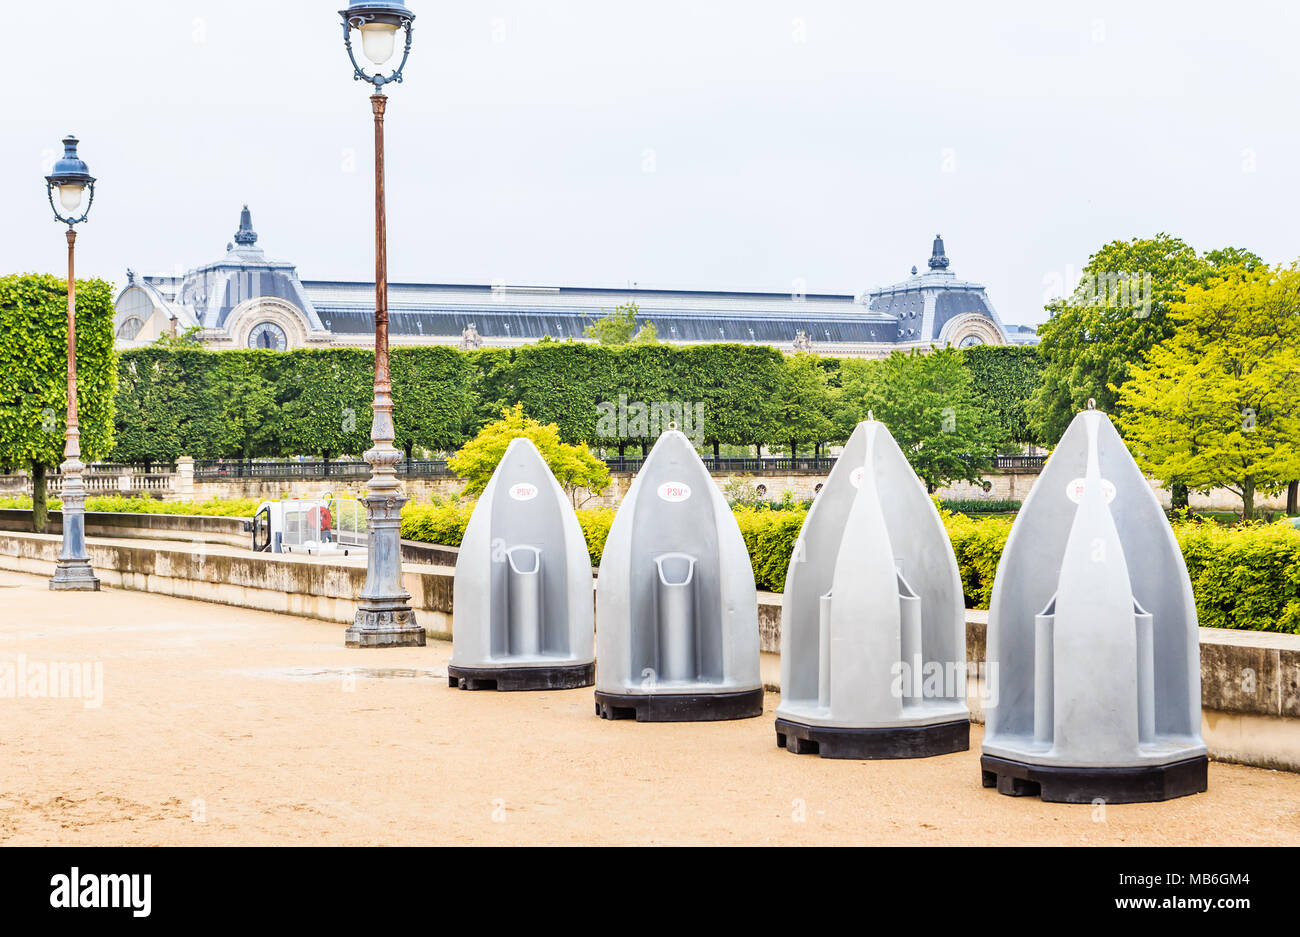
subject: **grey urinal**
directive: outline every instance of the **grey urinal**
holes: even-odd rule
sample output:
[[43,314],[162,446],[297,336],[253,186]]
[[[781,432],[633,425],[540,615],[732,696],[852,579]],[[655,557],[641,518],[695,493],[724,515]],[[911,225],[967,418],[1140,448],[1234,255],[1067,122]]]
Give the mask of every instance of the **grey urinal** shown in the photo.
[[455,572],[453,606],[453,653],[448,669],[449,685],[466,689],[532,690],[590,686],[594,679],[594,653],[591,564],[587,546],[572,505],[532,441],[522,436],[513,439],[474,509],[461,544]]
[[598,667],[595,711],[605,719],[635,718],[639,721],[693,721],[744,718],[760,715],[763,707],[756,594],[751,563],[735,517],[686,436],[672,429],[660,436],[619,507],[604,548],[596,589]]
[[963,593],[956,559],[936,507],[883,422],[868,420],[857,425],[807,516],[794,547],[783,596],[781,661],[783,693],[776,720],[777,743],[793,752],[862,759],[920,757],[969,749]]
[[1208,758],[1200,732],[1199,648],[1196,611],[1184,560],[1162,509],[1110,420],[1091,407],[1074,418],[1026,499],[1012,529],[997,570],[989,614],[987,680],[990,687],[982,763],[983,784],[1010,795],[1038,794],[1045,801],[1126,803],[1164,800],[1206,790]]

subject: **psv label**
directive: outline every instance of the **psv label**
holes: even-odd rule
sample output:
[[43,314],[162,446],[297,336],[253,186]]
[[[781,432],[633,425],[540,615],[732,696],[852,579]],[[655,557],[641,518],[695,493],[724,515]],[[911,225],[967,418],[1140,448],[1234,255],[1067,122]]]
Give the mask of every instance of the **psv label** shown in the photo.
[[[1076,478],[1069,483],[1066,488],[1066,494],[1072,502],[1079,503],[1082,499],[1086,483],[1085,478]],[[1112,502],[1116,495],[1116,489],[1113,483],[1106,479],[1099,479],[1104,498],[1107,503]]]
[[687,500],[691,495],[691,487],[685,483],[669,481],[660,485],[657,490],[658,497],[665,502],[681,502]]
[[539,492],[538,486],[528,482],[520,482],[511,486],[508,491],[509,496],[513,499],[519,501],[527,501],[536,497]]

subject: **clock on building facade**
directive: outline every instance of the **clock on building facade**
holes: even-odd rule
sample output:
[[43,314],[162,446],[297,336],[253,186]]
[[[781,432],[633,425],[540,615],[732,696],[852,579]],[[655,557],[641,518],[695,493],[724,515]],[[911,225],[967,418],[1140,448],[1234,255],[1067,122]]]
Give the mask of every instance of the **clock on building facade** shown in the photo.
[[248,347],[255,349],[265,349],[282,351],[287,349],[287,336],[283,329],[271,322],[260,322],[249,332]]

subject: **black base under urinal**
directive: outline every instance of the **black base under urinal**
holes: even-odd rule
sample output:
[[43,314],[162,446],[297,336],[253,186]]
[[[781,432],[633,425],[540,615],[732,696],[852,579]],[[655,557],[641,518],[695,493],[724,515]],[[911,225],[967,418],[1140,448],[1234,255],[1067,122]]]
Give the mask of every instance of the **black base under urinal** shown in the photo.
[[969,750],[969,720],[965,719],[930,725],[858,728],[818,726],[778,718],[775,723],[778,746],[797,754],[817,754],[824,758],[871,760],[927,757]]
[[685,694],[620,694],[595,691],[595,707],[597,716],[607,719],[634,719],[639,722],[679,722],[732,720],[760,716],[763,711],[763,689],[759,687],[751,691],[715,693]]
[[570,689],[591,686],[595,678],[595,662],[584,664],[538,667],[473,668],[448,665],[448,686],[465,690],[521,691]]
[[999,793],[1011,796],[1039,796],[1043,801],[1087,804],[1099,801],[1112,804],[1157,802],[1207,791],[1208,756],[1204,755],[1167,764],[1147,766],[1087,768],[1031,764],[983,754],[981,758],[982,781],[984,788],[996,787]]

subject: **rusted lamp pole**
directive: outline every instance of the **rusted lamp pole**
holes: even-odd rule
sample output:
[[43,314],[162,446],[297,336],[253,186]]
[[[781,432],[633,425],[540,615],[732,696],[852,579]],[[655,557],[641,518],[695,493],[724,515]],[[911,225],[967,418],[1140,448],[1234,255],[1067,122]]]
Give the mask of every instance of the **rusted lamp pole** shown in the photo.
[[[410,50],[413,15],[400,0],[360,0],[342,11],[344,42],[354,70],[354,79],[370,82],[376,91],[371,97],[375,131],[375,256],[376,276],[374,397],[371,436],[373,447],[364,454],[371,471],[366,495],[368,538],[367,575],[354,622],[344,634],[347,647],[424,646],[426,637],[410,606],[410,596],[402,586],[400,546],[400,510],[406,500],[397,479],[396,468],[402,454],[394,445],[395,436],[389,363],[383,123],[387,97],[381,92],[386,84],[399,82]],[[389,75],[367,74],[359,65],[352,49],[351,31],[360,31],[363,55],[378,67],[394,55],[397,29],[405,32],[405,43],[399,67]]]
[[[62,481],[61,491],[63,536],[61,552],[48,586],[53,590],[99,591],[100,584],[90,565],[85,541],[84,524],[85,491],[83,473],[86,467],[80,457],[76,371],[75,291],[74,251],[76,234],[74,226],[86,220],[93,201],[95,180],[77,154],[77,137],[70,135],[63,140],[64,154],[55,164],[50,175],[46,177],[47,193],[56,220],[67,225],[66,237],[68,250],[67,298],[67,407],[65,441],[65,459],[60,468]],[[77,215],[87,191],[89,196],[84,209]],[[54,204],[57,189],[59,204]]]

